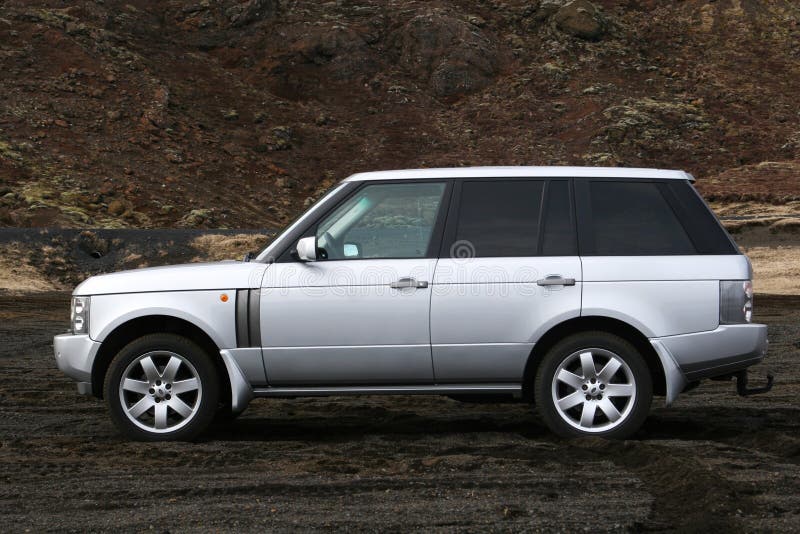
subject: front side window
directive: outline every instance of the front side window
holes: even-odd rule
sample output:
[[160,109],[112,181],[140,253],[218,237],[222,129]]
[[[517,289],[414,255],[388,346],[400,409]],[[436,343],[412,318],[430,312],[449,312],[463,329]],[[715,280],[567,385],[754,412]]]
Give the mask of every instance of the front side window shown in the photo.
[[322,253],[322,257],[330,260],[347,259],[418,258],[426,257],[442,200],[446,184],[437,182],[401,183],[373,184],[363,187],[319,223],[316,232],[317,246]]
[[683,226],[663,195],[657,183],[651,182],[632,182],[594,181],[589,184],[589,200],[592,224],[590,229],[581,229],[589,232],[592,238],[594,255],[670,255],[695,254],[695,248]]

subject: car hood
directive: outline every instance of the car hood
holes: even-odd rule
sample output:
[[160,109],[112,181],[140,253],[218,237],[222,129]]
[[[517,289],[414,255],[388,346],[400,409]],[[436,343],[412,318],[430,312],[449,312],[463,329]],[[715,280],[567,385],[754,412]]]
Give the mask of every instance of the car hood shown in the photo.
[[174,291],[259,288],[267,265],[260,263],[225,261],[223,262],[199,263],[137,269],[89,277],[74,290],[73,295],[90,295]]

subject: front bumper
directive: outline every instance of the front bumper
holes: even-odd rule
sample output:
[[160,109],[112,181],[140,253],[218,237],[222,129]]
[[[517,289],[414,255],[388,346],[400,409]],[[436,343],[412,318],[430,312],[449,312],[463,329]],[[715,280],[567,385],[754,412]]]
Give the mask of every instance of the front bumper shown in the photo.
[[54,355],[59,369],[67,375],[77,381],[78,381],[78,393],[92,395],[91,378],[91,373],[94,360],[101,343],[92,340],[88,335],[61,334],[54,337]]

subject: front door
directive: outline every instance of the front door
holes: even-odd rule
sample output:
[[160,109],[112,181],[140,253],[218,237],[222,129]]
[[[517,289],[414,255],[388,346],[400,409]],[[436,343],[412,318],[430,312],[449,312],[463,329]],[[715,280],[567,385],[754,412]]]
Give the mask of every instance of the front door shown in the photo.
[[263,354],[269,385],[308,385],[428,384],[433,382],[429,317],[431,289],[443,220],[443,207],[449,187],[447,182],[423,181],[419,182],[367,182],[310,228],[305,235],[316,237],[318,260],[311,262],[291,261],[275,263],[268,268],[262,286],[260,319]]

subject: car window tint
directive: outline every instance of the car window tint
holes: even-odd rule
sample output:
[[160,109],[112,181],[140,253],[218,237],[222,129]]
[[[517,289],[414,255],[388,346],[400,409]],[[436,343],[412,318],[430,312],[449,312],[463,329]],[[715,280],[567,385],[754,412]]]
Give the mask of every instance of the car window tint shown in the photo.
[[569,192],[569,185],[567,181],[552,181],[548,184],[544,208],[545,212],[541,255],[546,256],[564,256],[577,255],[577,242]]
[[491,181],[466,181],[462,186],[456,236],[456,243],[452,246],[460,250],[454,251],[450,255],[460,255],[466,252],[476,257],[500,257],[533,256],[537,255],[539,222],[544,181],[514,180],[503,181],[493,180]]
[[695,254],[694,246],[680,222],[655,183],[647,182],[615,182],[598,181],[590,183],[590,206],[593,224],[590,230],[593,234],[594,250],[595,255],[662,255]]
[[683,210],[681,216],[699,253],[704,254],[739,254],[738,250],[723,227],[689,181],[672,180],[667,183],[669,189],[675,197],[679,207]]
[[420,258],[426,256],[445,187],[445,183],[427,183],[377,184],[365,186],[321,222],[316,230],[317,246],[325,251],[327,259],[390,258]]

